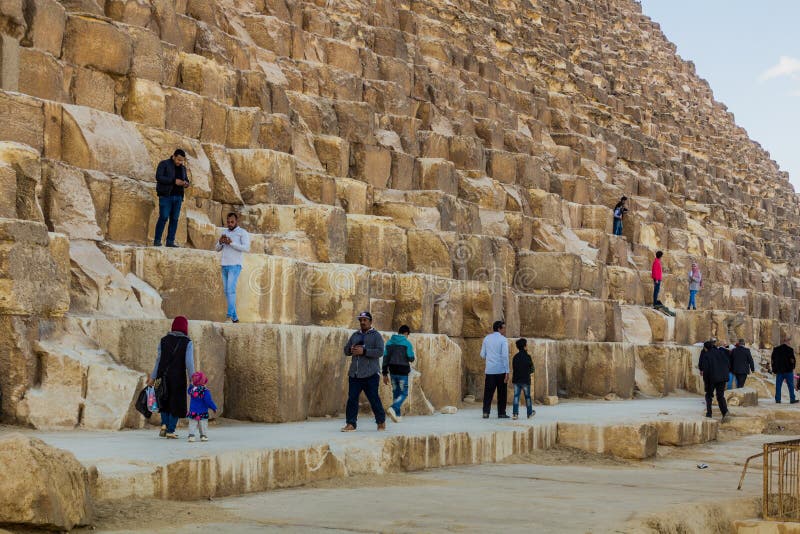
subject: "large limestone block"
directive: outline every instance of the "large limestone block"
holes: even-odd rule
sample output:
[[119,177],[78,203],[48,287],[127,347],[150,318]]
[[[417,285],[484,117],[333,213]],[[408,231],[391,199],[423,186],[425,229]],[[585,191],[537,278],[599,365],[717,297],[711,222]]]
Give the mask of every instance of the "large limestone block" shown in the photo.
[[92,520],[93,510],[88,473],[73,454],[50,446],[38,439],[15,433],[0,439],[0,464],[4,474],[0,487],[0,524],[24,525],[25,527],[70,530],[76,526],[89,524]]
[[683,346],[657,345],[641,345],[636,347],[636,367],[635,372],[636,386],[644,395],[663,396],[678,389],[683,389],[687,387],[687,373],[690,369],[692,361],[692,353]]
[[234,176],[244,199],[248,203],[292,204],[295,186],[295,161],[293,157],[287,154],[264,149],[236,149],[228,151]]
[[116,85],[114,79],[109,74],[86,68],[78,68],[75,73],[72,92],[74,96],[74,104],[81,106],[86,106],[100,110],[109,113],[115,113],[115,95]]
[[68,258],[65,238],[56,234],[48,235],[46,228],[43,224],[9,219],[0,219],[0,313],[18,315],[61,316],[67,311],[69,304],[69,277]]
[[353,143],[351,146],[351,159],[353,163],[351,167],[351,176],[357,179],[368,183],[374,187],[380,189],[385,189],[389,182],[391,175],[392,161],[391,152],[385,148],[376,146],[359,143]]
[[[111,178],[107,228],[107,238],[116,242],[146,244],[152,243],[155,227],[155,222],[158,216],[157,201],[155,194],[155,185],[143,183],[139,181],[116,176]],[[186,224],[185,217],[181,217],[181,221],[178,232],[178,241],[182,242],[186,232]]]
[[107,316],[128,317],[162,316],[160,309],[144,308],[132,286],[121,272],[111,264],[93,241],[74,240],[70,242],[69,251],[71,277],[70,294],[71,299],[70,308],[75,313],[100,313]]
[[675,318],[666,315],[656,310],[646,307],[640,309],[645,316],[649,323],[653,342],[670,342],[674,340],[675,328]]
[[651,343],[653,337],[650,324],[642,311],[642,308],[637,306],[621,306],[621,311],[623,334],[623,341],[630,343],[641,345],[647,345]]
[[45,219],[49,227],[53,231],[65,234],[71,239],[102,240],[103,236],[97,223],[97,219],[93,200],[82,171],[59,162],[47,161],[43,164],[44,200]]
[[336,263],[344,263],[346,248],[346,217],[342,209],[331,206],[313,205],[262,205],[244,210],[241,225],[251,231],[272,234],[287,234],[293,232],[303,232],[310,241],[316,256],[320,261]]
[[[19,91],[38,98],[60,102],[70,102],[69,88],[72,81],[71,77],[65,81],[65,66],[57,61],[52,55],[30,48],[20,48],[19,59]],[[7,47],[3,46],[4,53]],[[1,42],[5,43],[5,39]]]
[[203,148],[209,160],[212,174],[212,200],[225,204],[241,205],[243,202],[238,183],[236,180],[230,158],[226,150],[218,145],[204,144]]
[[658,445],[678,446],[680,447],[700,444],[716,440],[719,427],[719,422],[713,419],[706,418],[688,419],[660,419],[655,422],[658,432]]
[[66,15],[64,7],[58,2],[54,0],[33,0],[26,3],[26,19],[28,23],[26,34],[22,41],[28,46],[32,46],[37,49],[45,51],[57,57],[61,54],[66,21]]
[[135,78],[130,82],[128,97],[122,109],[123,116],[126,120],[158,128],[165,128],[166,100],[164,92],[159,82],[141,78]]
[[744,388],[730,389],[725,391],[725,398],[729,406],[739,406],[743,407],[756,406],[758,405],[758,394],[756,390],[749,387],[742,387]]
[[613,323],[608,325],[608,305],[606,301],[582,297],[555,295],[519,295],[520,319],[520,332],[523,337],[541,337],[553,339],[580,339],[590,341],[604,341],[610,338],[609,332],[614,333]]
[[[552,340],[532,339],[528,341],[528,351],[531,355],[534,363],[535,370],[532,380],[533,387],[532,396],[537,400],[544,402],[546,398],[558,395],[558,382],[560,347],[560,343]],[[515,352],[516,348],[513,344],[514,339],[509,339],[510,350]]]
[[576,254],[564,253],[520,252],[517,259],[518,273],[523,273],[515,276],[515,284],[518,289],[525,292],[533,292],[538,290],[565,291],[576,290],[581,287],[581,279],[583,268],[583,260]]
[[604,397],[612,392],[622,398],[629,398],[633,396],[635,381],[635,351],[633,346],[621,343],[602,343],[571,341],[563,341],[560,346],[559,371],[558,386],[570,396],[587,396]]
[[502,319],[503,296],[500,290],[502,285],[494,282],[465,281],[463,285],[464,303],[462,337],[479,337],[492,332],[491,328],[494,321]]
[[72,429],[79,424],[82,399],[82,389],[84,376],[83,369],[79,361],[58,352],[49,351],[40,344],[37,348],[37,358],[39,362],[41,378],[36,387],[29,387],[17,407],[16,417],[19,422],[38,429]]
[[461,348],[447,336],[443,335],[421,334],[413,334],[410,339],[414,347],[416,358],[414,366],[422,375],[419,383],[427,398],[437,410],[445,406],[460,406],[462,397],[462,361]]
[[363,266],[355,265],[318,263],[312,265],[312,270],[309,278],[304,281],[302,290],[311,292],[311,313],[312,323],[324,326],[336,326],[345,327],[357,325],[356,315],[360,312],[368,309],[370,292],[370,270]]
[[307,285],[312,275],[312,266],[290,258],[250,254],[245,256],[242,274],[237,291],[237,311],[241,320],[283,324],[310,324],[312,317],[311,301],[313,292]]
[[0,140],[19,142],[30,146],[38,152],[43,151],[45,140],[44,107],[42,102],[28,96],[2,92],[0,96],[0,117],[4,125],[0,136]]
[[419,176],[419,189],[426,189],[443,191],[448,194],[457,195],[459,192],[459,181],[453,163],[447,160],[439,158],[418,158],[416,161],[416,171]]
[[226,69],[212,60],[195,54],[185,53],[179,53],[179,87],[186,90],[211,98],[227,105],[232,105],[236,91],[236,77],[234,72]]
[[395,272],[405,272],[407,268],[407,240],[405,230],[393,224],[390,218],[363,215],[347,215],[347,233],[348,245],[345,260],[349,263],[361,264],[374,269]]
[[40,222],[44,222],[44,218],[40,204],[40,199],[42,195],[42,173],[39,153],[31,147],[17,142],[0,142],[0,163],[7,165],[6,172],[9,182],[12,182],[10,169],[15,176],[13,186],[9,189],[4,190],[5,196],[15,204],[15,214],[10,218],[17,218]]
[[439,232],[431,230],[409,230],[406,232],[408,248],[407,256],[408,260],[408,270],[447,278],[451,278],[453,274],[451,255],[451,250],[456,244],[456,234],[449,232]]
[[316,153],[319,159],[328,174],[339,177],[346,177],[349,171],[350,150],[350,146],[348,142],[339,137],[327,135],[319,135],[314,137]]
[[80,168],[98,170],[127,176],[141,180],[154,181],[155,170],[152,166],[143,138],[134,126],[116,115],[81,106],[63,105],[61,142],[62,158],[65,162]]
[[304,420],[310,415],[333,415],[341,410],[346,398],[347,369],[350,361],[341,352],[349,336],[349,330],[329,328],[243,324],[223,328],[223,334],[227,342],[225,410],[228,416],[239,419],[267,422],[282,422]]
[[0,315],[0,390],[3,394],[0,404],[0,420],[7,422],[14,422],[13,417],[17,412],[19,403],[24,396],[28,387],[33,385],[38,378],[38,359],[33,345],[38,337],[38,320],[12,315]]
[[645,459],[655,455],[658,444],[658,431],[656,425],[651,423],[634,423],[604,426],[584,423],[559,423],[557,441],[560,445],[579,449],[594,453],[605,454],[628,459]]
[[0,218],[17,218],[17,176],[15,170],[10,164],[2,163],[0,166],[0,189],[7,193],[0,198]]
[[130,69],[133,52],[133,46],[132,41],[128,34],[115,25],[106,21],[88,16],[72,15],[67,18],[63,49],[65,59],[71,63],[81,66],[90,67],[113,74],[126,75]]

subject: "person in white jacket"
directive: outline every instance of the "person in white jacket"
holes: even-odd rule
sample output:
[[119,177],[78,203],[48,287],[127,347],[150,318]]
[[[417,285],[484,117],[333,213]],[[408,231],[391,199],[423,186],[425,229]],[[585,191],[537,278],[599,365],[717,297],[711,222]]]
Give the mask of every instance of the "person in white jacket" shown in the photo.
[[243,253],[250,251],[250,238],[248,232],[238,226],[238,215],[232,212],[227,215],[227,227],[223,232],[216,245],[216,251],[222,252],[221,264],[223,286],[227,302],[227,312],[226,317],[234,323],[240,322],[236,311],[236,290],[238,279],[242,269],[242,263]]

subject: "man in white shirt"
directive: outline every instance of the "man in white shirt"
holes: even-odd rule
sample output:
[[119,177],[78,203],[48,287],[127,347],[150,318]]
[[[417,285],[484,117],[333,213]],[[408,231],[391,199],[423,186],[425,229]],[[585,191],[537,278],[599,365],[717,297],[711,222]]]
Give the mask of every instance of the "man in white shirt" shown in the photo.
[[234,323],[240,322],[236,312],[236,290],[238,279],[242,269],[242,258],[244,252],[249,252],[250,246],[250,238],[248,233],[238,225],[238,215],[232,212],[227,215],[227,228],[222,234],[215,248],[222,253],[222,274],[223,286],[227,302],[227,312],[226,317]]
[[480,355],[486,361],[485,374],[485,383],[483,403],[483,418],[488,418],[491,410],[491,405],[496,389],[497,391],[497,409],[499,418],[509,418],[506,413],[507,395],[507,387],[510,371],[508,342],[505,336],[505,322],[496,320],[493,324],[493,333],[484,337]]

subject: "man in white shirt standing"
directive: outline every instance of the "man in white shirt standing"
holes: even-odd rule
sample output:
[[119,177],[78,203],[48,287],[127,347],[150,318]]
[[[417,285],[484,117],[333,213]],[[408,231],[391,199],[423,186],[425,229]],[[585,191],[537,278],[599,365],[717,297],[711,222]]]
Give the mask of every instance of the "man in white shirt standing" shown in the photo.
[[491,406],[495,391],[497,389],[497,409],[499,418],[509,418],[506,413],[507,395],[507,387],[510,371],[508,342],[505,336],[505,322],[496,320],[493,324],[493,333],[484,337],[480,355],[486,361],[485,374],[485,385],[483,401],[483,418],[489,418]]
[[250,238],[248,233],[238,225],[238,215],[232,212],[227,215],[227,227],[223,232],[215,248],[222,253],[221,261],[223,286],[227,302],[227,312],[226,317],[234,323],[240,322],[236,312],[236,290],[238,279],[242,269],[242,261],[243,253],[250,251]]

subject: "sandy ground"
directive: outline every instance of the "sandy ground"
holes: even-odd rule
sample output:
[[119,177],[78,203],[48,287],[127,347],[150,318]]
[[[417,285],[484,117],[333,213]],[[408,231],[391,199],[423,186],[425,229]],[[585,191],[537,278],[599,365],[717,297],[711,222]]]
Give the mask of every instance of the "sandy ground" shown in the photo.
[[[759,451],[767,436],[751,436],[739,439],[686,448],[659,447],[659,458],[644,462],[628,461],[562,448],[512,458],[501,464],[450,468],[414,473],[359,477],[328,481],[305,487],[211,501],[187,503],[154,501],[100,503],[95,532],[139,532],[184,533],[210,530],[227,532],[484,532],[502,530],[506,532],[718,532],[733,518],[754,517],[754,504],[761,488],[758,464],[746,479],[743,491],[736,490],[744,458]],[[711,466],[702,470],[695,467],[702,462]]]

